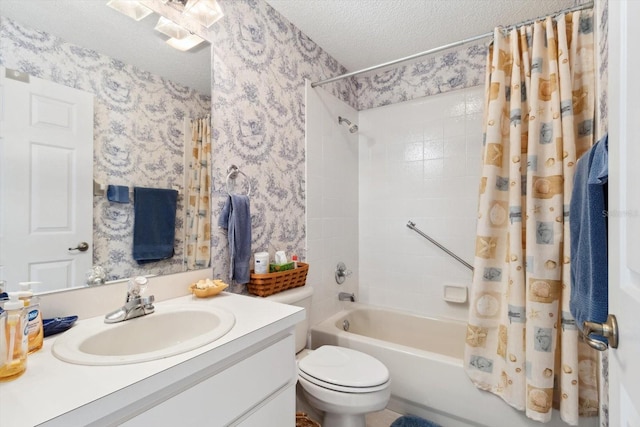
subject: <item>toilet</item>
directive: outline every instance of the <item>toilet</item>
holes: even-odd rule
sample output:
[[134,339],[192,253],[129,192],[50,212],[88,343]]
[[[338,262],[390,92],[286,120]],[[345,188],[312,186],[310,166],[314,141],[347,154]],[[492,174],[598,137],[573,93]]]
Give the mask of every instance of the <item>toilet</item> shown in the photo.
[[385,409],[390,397],[390,381],[389,372],[386,366],[372,356],[352,349],[329,345],[322,346],[315,350],[305,350],[309,325],[308,317],[310,312],[313,287],[303,286],[275,294],[265,298],[271,301],[303,307],[307,310],[307,318],[295,326],[296,356],[298,368],[298,381],[309,404],[316,409],[324,412],[323,427],[365,427],[365,414]]

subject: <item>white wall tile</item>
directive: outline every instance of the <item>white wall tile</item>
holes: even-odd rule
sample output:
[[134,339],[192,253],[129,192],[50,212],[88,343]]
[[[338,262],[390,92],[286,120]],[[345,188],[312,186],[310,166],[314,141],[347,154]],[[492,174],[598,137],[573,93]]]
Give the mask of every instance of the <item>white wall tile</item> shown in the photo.
[[[468,307],[445,302],[442,298],[444,284],[454,282],[469,286],[471,279],[470,271],[425,239],[406,227],[407,220],[412,219],[419,228],[472,264],[475,239],[475,227],[482,142],[482,107],[484,92],[483,88],[472,88],[363,111],[359,115],[361,143],[372,135],[384,135],[374,140],[376,153],[386,152],[385,156],[376,156],[374,168],[370,162],[359,169],[359,238],[360,294],[371,304],[397,308],[424,315],[466,319]],[[422,139],[417,139],[415,133],[417,125],[422,128]],[[422,159],[417,152],[419,146],[423,146]]]
[[444,158],[437,159],[425,160],[423,165],[424,167],[424,178],[436,178],[444,176]]
[[443,125],[443,134],[444,138],[448,138],[452,137],[461,136],[465,134],[466,116],[462,115],[463,116],[455,116],[447,117],[443,118],[442,127]]
[[[444,149],[444,138],[438,138],[436,139],[428,139],[430,140],[425,139],[424,146],[424,160],[432,160],[436,159],[443,158],[445,154]],[[442,129],[441,125],[439,129]]]
[[[358,259],[359,161],[363,163],[363,169],[373,170],[376,160],[380,166],[384,157],[385,147],[376,140],[368,141],[369,147],[362,155],[359,151],[359,134],[349,134],[347,126],[338,124],[338,115],[347,118],[358,125],[358,112],[322,89],[311,89],[307,84],[307,129],[306,142],[309,155],[306,160],[307,178],[306,198],[307,210],[307,252],[310,267],[308,281],[314,288],[314,293],[310,321],[315,324],[340,310],[341,306],[336,295],[341,291],[358,293]],[[334,280],[336,264],[341,260],[354,272],[341,287]]]
[[[323,124],[308,126],[307,151],[316,155],[307,157],[307,243],[311,269],[309,274],[316,292],[311,317],[313,324],[342,309],[336,294],[341,291],[355,292],[361,301],[431,316],[466,319],[467,306],[447,303],[442,298],[444,284],[453,282],[468,286],[471,280],[470,271],[405,225],[412,219],[419,228],[469,262],[473,260],[477,200],[482,148],[482,105],[484,93],[483,88],[472,88],[358,112],[320,90],[315,89],[306,121]],[[343,261],[355,273],[342,285],[337,285],[333,277],[337,261]],[[338,114],[359,124],[359,132],[351,135],[346,127],[337,125]]]

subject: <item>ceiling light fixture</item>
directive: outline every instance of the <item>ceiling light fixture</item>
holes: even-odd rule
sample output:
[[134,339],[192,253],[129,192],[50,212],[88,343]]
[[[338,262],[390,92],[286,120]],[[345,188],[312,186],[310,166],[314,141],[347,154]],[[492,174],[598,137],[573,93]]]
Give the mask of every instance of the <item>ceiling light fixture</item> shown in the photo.
[[170,38],[165,42],[174,48],[182,51],[186,51],[190,49],[203,42],[205,40],[194,34],[192,34],[182,39]]
[[197,20],[202,25],[208,28],[218,20],[224,16],[221,8],[216,0],[188,0],[185,6],[184,11],[185,14]]
[[187,29],[162,16],[158,19],[158,22],[154,28],[155,30],[160,32],[171,38],[180,40],[188,37],[191,33]]
[[133,0],[109,0],[106,5],[124,14],[137,21],[141,20],[153,12],[151,9],[141,4],[137,1]]
[[188,50],[210,38],[209,27],[224,16],[219,4],[216,0],[109,0],[106,5],[138,21],[154,12],[161,16],[154,29],[168,36],[167,44],[182,51]]

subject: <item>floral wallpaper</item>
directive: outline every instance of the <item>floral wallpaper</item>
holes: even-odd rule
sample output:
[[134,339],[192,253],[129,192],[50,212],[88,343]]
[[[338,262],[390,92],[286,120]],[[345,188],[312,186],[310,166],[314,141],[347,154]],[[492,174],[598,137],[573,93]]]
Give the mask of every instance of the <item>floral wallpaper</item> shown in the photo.
[[[239,176],[236,181],[230,180],[232,191],[245,193],[251,186],[252,252],[267,251],[273,256],[275,250],[285,250],[288,255],[297,254],[304,260],[305,217],[304,196],[305,162],[304,144],[305,110],[304,79],[316,82],[347,72],[340,64],[262,0],[240,0],[224,3],[225,17],[213,26],[213,88],[212,99],[213,121],[213,201],[215,222],[227,195],[227,168],[235,163],[248,177]],[[342,80],[322,87],[343,101],[360,110],[484,84],[487,42],[470,45],[431,56],[384,72]],[[219,230],[213,230],[213,258],[214,276],[228,277],[228,252],[225,235]],[[245,292],[243,286],[235,284],[230,289],[235,292]]]
[[463,46],[459,49],[446,51],[442,53],[426,56],[417,62],[410,63],[382,72],[369,76],[362,76],[356,77],[357,87],[357,108],[361,110],[373,108],[446,92],[480,85],[484,84],[487,47],[489,38],[486,43]]
[[[296,253],[301,260],[305,260],[305,79],[316,81],[345,73],[346,69],[262,0],[240,0],[224,3],[225,17],[213,26],[213,91],[212,95],[213,125],[213,206],[214,224],[227,196],[227,169],[234,163],[244,174],[229,182],[231,191],[245,194],[251,185],[250,203],[252,230],[252,252],[268,251],[273,259],[276,250],[284,250],[289,257]],[[229,279],[229,257],[226,237],[219,228],[213,231],[212,258],[214,276]],[[355,84],[350,80],[344,80],[324,87],[331,93],[352,106],[356,105]],[[230,289],[234,292],[246,292],[245,285],[233,283]]]
[[607,87],[608,83],[608,0],[597,0],[595,6],[597,13],[597,21],[598,29],[597,33],[598,51],[598,67],[597,72],[599,83],[598,85],[599,89],[597,104],[597,113],[598,118],[597,135],[598,138],[602,137],[607,132],[608,126],[608,101],[608,91]]
[[[184,119],[210,114],[210,98],[199,94],[194,90],[86,48],[68,43],[52,35],[23,25],[5,17],[0,17],[0,64],[8,68],[20,70],[33,76],[89,92],[94,93],[94,177],[99,183],[160,188],[183,188]],[[105,197],[95,196],[94,201],[94,264],[107,267],[107,280],[143,274],[164,274],[183,271],[183,250],[184,204],[181,197],[178,201],[175,250],[174,258],[139,267],[132,257],[133,204],[110,203]]]

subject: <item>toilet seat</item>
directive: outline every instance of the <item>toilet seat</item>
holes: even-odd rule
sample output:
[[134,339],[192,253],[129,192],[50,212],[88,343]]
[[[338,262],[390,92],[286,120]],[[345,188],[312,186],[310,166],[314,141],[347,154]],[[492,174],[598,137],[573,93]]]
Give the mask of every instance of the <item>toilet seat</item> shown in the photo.
[[299,370],[299,379],[303,379],[314,385],[333,391],[345,393],[372,393],[378,391],[383,390],[388,387],[388,382],[377,386],[371,387],[353,387],[343,386],[323,381],[317,378],[310,376]]
[[326,345],[317,349],[305,357],[298,361],[298,370],[301,377],[314,384],[332,390],[350,393],[369,393],[381,390],[388,387],[389,377],[389,372],[385,365],[376,359],[362,352],[346,348]]

